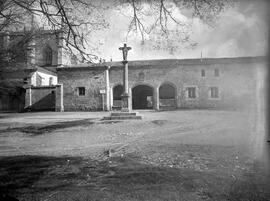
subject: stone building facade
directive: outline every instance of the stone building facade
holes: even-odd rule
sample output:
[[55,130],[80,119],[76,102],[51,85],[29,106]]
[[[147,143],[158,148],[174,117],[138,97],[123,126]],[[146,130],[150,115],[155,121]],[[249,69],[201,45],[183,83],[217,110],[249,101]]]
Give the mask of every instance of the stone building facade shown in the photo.
[[[266,67],[266,58],[262,57],[244,57],[240,58],[217,58],[169,60],[129,61],[129,84],[130,102],[132,109],[147,109],[164,110],[182,108],[215,108],[234,109],[246,107],[252,107],[256,98],[258,90],[257,85],[260,74]],[[56,99],[57,105],[56,110],[74,111],[75,110],[109,110],[121,108],[121,95],[123,92],[123,64],[120,62],[109,62],[95,65],[82,65],[63,67],[57,67],[58,82],[61,86],[61,89],[58,93],[57,97],[62,97]]]

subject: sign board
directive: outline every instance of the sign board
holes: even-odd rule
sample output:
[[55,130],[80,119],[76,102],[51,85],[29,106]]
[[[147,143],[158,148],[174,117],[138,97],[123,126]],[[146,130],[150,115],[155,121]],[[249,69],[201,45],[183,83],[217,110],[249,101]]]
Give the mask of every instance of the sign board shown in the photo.
[[100,94],[105,94],[106,92],[106,90],[104,89],[100,89]]

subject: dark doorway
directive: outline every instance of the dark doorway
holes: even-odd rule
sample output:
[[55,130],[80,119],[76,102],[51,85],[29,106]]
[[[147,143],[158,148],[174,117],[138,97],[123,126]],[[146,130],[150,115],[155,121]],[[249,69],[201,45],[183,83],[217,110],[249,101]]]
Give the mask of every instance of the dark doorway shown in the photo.
[[121,97],[124,91],[123,86],[121,85],[116,85],[113,89],[113,108],[116,109],[121,109],[121,104],[122,106],[121,98],[123,97]]
[[0,91],[0,111],[18,112],[22,112],[24,110],[25,102],[25,89],[21,87],[13,86],[7,87],[9,86],[4,85],[3,86]]
[[138,85],[132,89],[132,105],[133,109],[153,109],[153,90],[151,87],[144,85]]
[[176,107],[176,99],[175,101],[176,94],[176,90],[174,86],[170,84],[164,84],[160,86],[159,91],[159,97],[160,109],[172,109]]

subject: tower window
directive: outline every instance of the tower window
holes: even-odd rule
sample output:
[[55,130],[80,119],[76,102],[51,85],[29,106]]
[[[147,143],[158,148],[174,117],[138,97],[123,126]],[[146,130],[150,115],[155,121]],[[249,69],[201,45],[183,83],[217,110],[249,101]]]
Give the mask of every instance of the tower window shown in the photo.
[[45,65],[52,65],[52,58],[53,52],[51,47],[47,46],[46,45],[44,52],[44,59]]

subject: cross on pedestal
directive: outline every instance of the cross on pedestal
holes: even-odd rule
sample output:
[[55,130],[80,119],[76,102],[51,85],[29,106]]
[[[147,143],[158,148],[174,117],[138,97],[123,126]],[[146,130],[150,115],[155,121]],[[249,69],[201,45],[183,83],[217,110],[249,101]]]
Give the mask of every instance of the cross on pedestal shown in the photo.
[[126,43],[125,42],[123,47],[119,47],[119,50],[122,50],[123,56],[123,61],[127,61],[127,59],[128,51],[131,50],[131,47],[127,47]]
[[122,108],[121,112],[112,112],[110,116],[108,117],[104,117],[103,120],[123,120],[138,119],[142,119],[142,117],[137,115],[137,113],[135,112],[131,112],[131,107],[129,90],[128,85],[128,66],[127,55],[129,50],[131,50],[131,47],[127,47],[127,46],[125,43],[124,46],[119,48],[119,50],[122,50],[123,54],[123,59],[122,63],[124,64],[123,83],[124,87],[124,92],[122,95]]
[[119,47],[119,50],[122,50],[123,55],[123,59],[122,63],[124,64],[123,83],[124,87],[124,93],[122,95],[122,111],[127,112],[129,112],[131,110],[130,105],[130,101],[129,97],[130,97],[129,93],[128,84],[128,63],[127,59],[128,51],[131,50],[131,47],[127,47],[127,46],[125,43],[123,47]]

